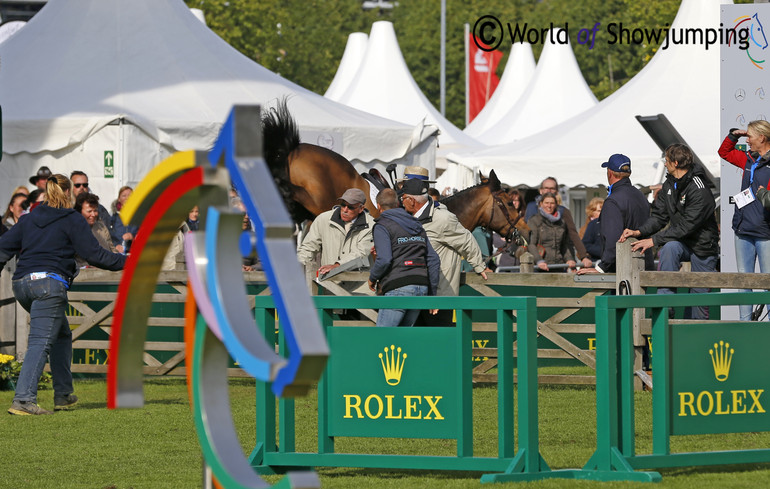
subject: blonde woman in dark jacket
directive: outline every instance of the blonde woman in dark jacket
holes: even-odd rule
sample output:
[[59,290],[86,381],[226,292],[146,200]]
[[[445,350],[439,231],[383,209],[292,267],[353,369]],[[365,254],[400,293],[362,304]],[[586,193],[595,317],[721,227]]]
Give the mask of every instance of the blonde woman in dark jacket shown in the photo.
[[72,334],[66,318],[66,309],[68,304],[67,291],[76,273],[75,254],[80,255],[93,265],[108,270],[122,270],[126,259],[123,255],[112,253],[101,247],[91,231],[86,219],[72,208],[72,182],[63,175],[55,174],[47,179],[44,202],[19,220],[0,240],[0,269],[12,257],[18,255],[19,259],[12,280],[12,288],[17,301],[30,315],[28,346],[11,407],[7,412],[17,415],[38,415],[53,414],[37,405],[37,384],[46,362],[50,360],[53,383],[55,410],[67,410],[79,401],[73,392],[71,368],[72,348]]
[[561,264],[566,263],[570,269],[574,269],[576,265],[570,246],[568,230],[559,210],[555,194],[547,193],[542,196],[538,209],[538,213],[531,217],[528,223],[531,230],[529,245],[529,252],[535,257],[538,269],[545,271],[549,270],[548,264]]

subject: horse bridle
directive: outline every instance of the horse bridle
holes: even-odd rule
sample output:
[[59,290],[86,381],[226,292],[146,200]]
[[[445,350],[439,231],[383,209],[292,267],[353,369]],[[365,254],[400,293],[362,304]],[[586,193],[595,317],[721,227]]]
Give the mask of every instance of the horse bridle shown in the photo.
[[511,218],[510,214],[508,211],[507,207],[500,197],[501,193],[506,192],[502,189],[492,193],[492,195],[495,205],[493,205],[489,221],[485,229],[491,230],[491,226],[494,219],[495,212],[495,208],[499,207],[510,227],[509,231],[504,237],[507,245],[494,254],[496,255],[508,250],[515,239],[517,244],[520,244],[526,246],[526,240],[520,233],[516,227],[516,223],[523,217],[520,211],[515,219]]

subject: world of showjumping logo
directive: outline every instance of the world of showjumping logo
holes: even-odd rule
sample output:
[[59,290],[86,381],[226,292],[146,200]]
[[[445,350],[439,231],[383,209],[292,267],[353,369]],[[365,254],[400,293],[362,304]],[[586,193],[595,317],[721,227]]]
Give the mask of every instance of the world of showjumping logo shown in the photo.
[[737,31],[740,25],[743,29],[747,29],[750,34],[749,37],[750,41],[749,46],[745,51],[749,59],[754,66],[759,69],[764,69],[765,59],[766,55],[764,51],[768,48],[768,41],[762,24],[756,11],[752,16],[741,16],[735,20],[734,30]]
[[[672,26],[667,23],[662,28],[636,27],[616,22],[609,22],[602,31],[602,22],[597,22],[590,28],[579,28],[576,38],[578,44],[586,46],[591,51],[603,36],[605,42],[609,46],[633,44],[638,45],[658,44],[660,50],[666,50],[671,45],[701,45],[707,50],[712,46],[724,44],[736,44],[741,50],[748,50],[750,45],[749,39],[755,37],[754,43],[761,48],[763,39],[765,48],[767,43],[761,23],[756,18],[749,33],[749,26],[726,28],[721,22],[718,27],[700,27]],[[536,27],[529,24],[505,23],[493,15],[485,15],[477,19],[472,31],[474,41],[479,49],[486,51],[497,49],[505,42],[525,42],[531,44],[542,44],[546,42],[565,45],[569,43],[570,35],[570,25],[565,22],[563,27],[550,22],[549,27]]]

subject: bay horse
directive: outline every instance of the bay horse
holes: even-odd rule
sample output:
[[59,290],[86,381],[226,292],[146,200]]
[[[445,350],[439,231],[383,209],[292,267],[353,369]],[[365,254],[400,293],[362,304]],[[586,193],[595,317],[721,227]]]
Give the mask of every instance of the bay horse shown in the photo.
[[525,238],[529,233],[529,228],[513,204],[513,200],[508,192],[503,189],[501,184],[493,169],[488,178],[482,180],[480,184],[467,188],[440,200],[451,212],[455,214],[462,225],[467,229],[472,230],[480,226],[486,229],[496,232],[508,242],[514,242],[519,245],[523,245]]
[[319,214],[331,209],[337,202],[338,197],[350,188],[359,188],[368,197],[365,206],[373,217],[378,217],[379,211],[369,196],[369,184],[346,158],[324,147],[300,142],[299,130],[287,107],[285,98],[274,107],[267,109],[262,118],[264,156],[289,212],[295,223],[300,224],[306,220],[312,220]]
[[[283,99],[274,107],[267,109],[262,118],[262,125],[264,141],[264,156],[291,216],[297,225],[307,220],[312,220],[319,214],[331,209],[337,202],[338,197],[350,188],[360,188],[368,198],[365,206],[373,217],[377,217],[379,212],[369,196],[369,184],[343,156],[320,146],[300,142],[299,130]],[[464,190],[442,200],[449,210],[456,214],[462,225],[471,231],[480,226],[493,230],[508,240],[514,239],[521,244],[520,231],[529,231],[528,227],[514,207],[510,195],[502,189],[500,182],[493,170],[486,182]]]

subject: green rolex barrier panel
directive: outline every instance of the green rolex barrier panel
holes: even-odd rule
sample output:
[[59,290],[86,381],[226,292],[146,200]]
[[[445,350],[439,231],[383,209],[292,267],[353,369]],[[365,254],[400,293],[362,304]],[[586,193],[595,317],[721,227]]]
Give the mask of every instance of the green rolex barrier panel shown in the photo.
[[[251,464],[260,473],[281,472],[293,467],[326,466],[437,470],[464,470],[484,472],[482,482],[498,482],[578,477],[580,470],[551,470],[539,452],[537,400],[536,301],[534,297],[330,297],[314,297],[327,335],[331,353],[325,372],[318,385],[318,452],[295,452],[295,415],[293,399],[280,399],[276,413],[276,401],[268,384],[257,382],[256,445],[250,457]],[[471,311],[495,310],[500,357],[498,367],[498,452],[496,457],[474,456],[473,407],[471,368]],[[379,328],[333,327],[334,309],[376,309],[383,308],[454,308],[457,312],[457,328]],[[457,456],[355,453],[336,453],[335,439],[342,436],[391,438],[438,438],[456,441]],[[268,341],[275,341],[275,319],[271,297],[256,297],[255,302],[257,323]],[[513,320],[514,310],[517,318],[518,364],[518,447],[514,443]],[[286,354],[285,340],[279,336],[279,352]]]
[[[770,419],[767,414],[770,360],[766,352],[770,334],[767,323],[720,323],[710,322],[669,324],[669,307],[709,306],[712,311],[724,305],[770,304],[770,292],[753,293],[719,293],[599,297],[596,301],[597,362],[596,366],[597,426],[597,449],[583,468],[583,478],[602,480],[631,480],[653,482],[662,479],[658,472],[638,472],[634,469],[770,462],[770,449],[732,450],[672,453],[670,445],[672,435],[709,434],[770,431]],[[633,376],[632,313],[635,308],[651,308],[654,385],[652,393],[652,453],[637,455]]]
[[671,344],[676,346],[675,354],[671,357],[672,408],[670,412],[672,431],[674,435],[716,433],[770,431],[770,416],[766,409],[770,404],[770,355],[765,354],[770,341],[770,327],[765,323],[756,322],[747,324],[683,324],[671,325]]
[[338,353],[330,357],[328,366],[330,394],[329,435],[337,436],[413,437],[416,433],[423,438],[456,438],[462,425],[459,419],[457,380],[464,362],[457,361],[461,353],[457,351],[456,330],[452,328],[330,328],[328,340],[331,348]]

